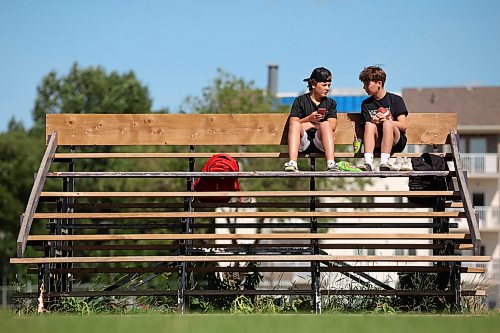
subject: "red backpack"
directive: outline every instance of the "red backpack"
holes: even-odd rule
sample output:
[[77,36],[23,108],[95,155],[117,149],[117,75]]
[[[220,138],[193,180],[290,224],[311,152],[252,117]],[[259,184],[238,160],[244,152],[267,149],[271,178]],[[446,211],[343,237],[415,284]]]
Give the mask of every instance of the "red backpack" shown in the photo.
[[[200,177],[193,183],[193,190],[198,192],[217,191],[240,191],[239,181],[237,177]],[[233,158],[227,154],[215,154],[207,161],[201,170],[201,172],[239,172],[239,167],[238,162]],[[200,197],[198,201],[205,203],[227,203],[230,201],[230,197]]]

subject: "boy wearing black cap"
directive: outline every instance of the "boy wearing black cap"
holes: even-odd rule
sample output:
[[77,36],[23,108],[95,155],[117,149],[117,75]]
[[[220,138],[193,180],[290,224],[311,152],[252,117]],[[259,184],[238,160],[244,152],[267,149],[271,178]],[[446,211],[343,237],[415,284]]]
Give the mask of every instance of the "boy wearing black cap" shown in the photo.
[[373,157],[375,150],[380,150],[381,154],[381,159],[379,169],[381,171],[388,171],[392,169],[388,162],[391,154],[402,151],[405,147],[407,141],[405,133],[407,128],[407,117],[408,113],[403,99],[399,96],[385,91],[384,86],[386,79],[386,74],[379,66],[368,66],[362,71],[359,76],[360,81],[363,82],[363,88],[370,97],[362,101],[360,122],[364,129],[364,152],[365,164],[359,168],[365,171],[372,171]]
[[296,98],[292,104],[289,120],[288,145],[290,161],[284,164],[284,171],[299,171],[297,161],[299,152],[309,153],[314,152],[324,152],[327,163],[327,167],[328,171],[339,171],[339,167],[334,160],[334,132],[336,128],[337,118],[336,102],[332,99],[327,97],[331,85],[332,75],[330,71],[322,66],[314,69],[309,78],[303,80],[308,83],[309,92]]

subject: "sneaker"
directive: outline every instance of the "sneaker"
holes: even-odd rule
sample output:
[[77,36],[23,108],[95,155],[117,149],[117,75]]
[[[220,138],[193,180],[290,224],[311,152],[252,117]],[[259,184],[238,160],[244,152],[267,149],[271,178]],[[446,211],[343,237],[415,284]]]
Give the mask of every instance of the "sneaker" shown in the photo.
[[292,161],[291,161],[284,163],[284,171],[291,172],[297,172],[299,171],[297,163]]
[[392,171],[400,171],[402,167],[403,159],[401,157],[397,157],[394,163],[389,163],[390,169]]
[[405,157],[402,159],[400,171],[413,171],[413,169],[412,164],[410,159],[406,157]]
[[332,163],[328,163],[327,167],[327,171],[337,172],[340,171],[339,166],[339,164],[334,162]]
[[358,169],[362,171],[372,171],[372,166],[369,164],[365,163],[364,165],[357,166]]
[[382,163],[381,165],[380,163],[379,170],[380,171],[391,171],[390,165],[387,163]]
[[353,172],[362,172],[362,170],[357,167],[350,165],[350,163],[345,161],[339,161],[337,164],[340,171]]

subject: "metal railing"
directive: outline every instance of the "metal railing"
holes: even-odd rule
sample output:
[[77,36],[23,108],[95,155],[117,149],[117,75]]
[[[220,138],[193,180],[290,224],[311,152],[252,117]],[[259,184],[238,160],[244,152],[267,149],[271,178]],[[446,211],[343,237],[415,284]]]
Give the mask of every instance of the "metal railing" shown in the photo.
[[466,171],[472,174],[499,174],[499,160],[500,154],[494,153],[461,153],[460,155],[464,171]]
[[488,206],[475,206],[475,212],[479,225],[480,229],[485,228],[498,228],[500,225],[499,221],[500,211],[500,207]]

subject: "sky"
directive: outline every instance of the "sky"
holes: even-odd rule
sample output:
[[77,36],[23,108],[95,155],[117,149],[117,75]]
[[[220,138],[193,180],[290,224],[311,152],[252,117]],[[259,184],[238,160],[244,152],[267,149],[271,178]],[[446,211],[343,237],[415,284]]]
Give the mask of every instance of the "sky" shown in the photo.
[[107,72],[115,71],[122,73],[133,71],[140,82],[148,87],[154,110],[167,107],[174,114],[188,96],[200,96],[203,88],[211,85],[219,68],[247,81],[253,81],[256,87],[265,89],[267,84],[267,68],[269,64],[278,64],[278,92],[301,92],[306,88],[302,78],[308,77],[315,67],[324,66],[333,71],[333,94],[336,88],[362,88],[357,76],[366,65],[381,64],[388,75],[386,89],[398,93],[404,88],[483,86],[500,86],[500,0],[425,0],[413,1],[391,0],[205,0],[178,1],[158,0],[43,0],[0,0],[0,132],[6,131],[8,122],[13,117],[27,128],[33,125],[32,114],[37,88],[44,76],[55,70],[59,78],[66,75],[76,61],[80,67],[101,66]]

